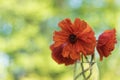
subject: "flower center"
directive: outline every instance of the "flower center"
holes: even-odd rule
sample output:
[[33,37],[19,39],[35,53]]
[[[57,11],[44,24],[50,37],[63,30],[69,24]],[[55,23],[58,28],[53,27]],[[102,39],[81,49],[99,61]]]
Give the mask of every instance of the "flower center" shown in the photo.
[[72,44],[76,42],[77,40],[76,35],[72,34],[70,34],[69,39],[70,43],[72,43]]

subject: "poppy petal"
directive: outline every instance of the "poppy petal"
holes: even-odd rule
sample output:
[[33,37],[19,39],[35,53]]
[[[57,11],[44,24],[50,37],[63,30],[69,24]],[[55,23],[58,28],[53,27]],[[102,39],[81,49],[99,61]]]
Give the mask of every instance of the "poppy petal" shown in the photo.
[[63,20],[62,21],[58,23],[58,26],[64,31],[71,33],[72,31],[71,25],[72,25],[71,21],[68,17],[67,19]]
[[54,47],[54,45],[51,45],[50,48],[52,51],[52,57],[58,64],[62,64],[69,65],[74,63],[75,61],[76,60],[72,60],[72,59],[68,57],[69,58],[65,58],[62,56],[63,46],[63,45],[58,46],[60,47]]

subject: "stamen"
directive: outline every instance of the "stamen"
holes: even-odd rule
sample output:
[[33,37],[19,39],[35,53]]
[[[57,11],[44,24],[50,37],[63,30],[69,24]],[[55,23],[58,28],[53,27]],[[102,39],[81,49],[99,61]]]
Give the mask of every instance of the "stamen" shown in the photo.
[[72,34],[70,34],[69,39],[70,43],[72,43],[72,44],[76,42],[77,40],[76,35]]

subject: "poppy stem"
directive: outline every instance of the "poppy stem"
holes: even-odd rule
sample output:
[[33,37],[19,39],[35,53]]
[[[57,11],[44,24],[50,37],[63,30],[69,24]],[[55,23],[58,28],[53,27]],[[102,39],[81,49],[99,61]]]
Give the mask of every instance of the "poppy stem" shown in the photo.
[[73,71],[74,75],[73,76],[73,80],[75,79],[76,71],[77,66],[77,62],[76,60],[74,67],[74,73]]
[[[85,80],[89,80],[92,74],[92,67],[95,62],[94,61],[94,55],[95,54],[91,55],[91,59],[89,60],[87,56],[81,55],[81,61],[79,61],[81,68],[82,71],[79,73],[77,74],[76,69],[77,69],[77,62],[75,63],[74,70],[74,80],[76,80],[82,75],[84,79]],[[88,69],[87,67],[86,69],[84,63],[86,63],[90,64],[89,65]],[[89,70],[89,74],[87,75],[86,76],[86,72],[88,72]],[[85,58],[85,62],[84,62],[84,58]],[[77,75],[76,77],[76,73]]]
[[95,58],[95,55],[93,55],[95,54],[91,55],[91,61],[92,63]]
[[[82,61],[81,64],[80,62],[82,71],[83,73],[84,69],[83,61],[84,63],[83,58],[83,54],[82,57]],[[84,80],[86,80],[86,76],[84,72],[82,75],[83,75]]]
[[[91,55],[91,60],[90,61],[88,59],[85,55],[86,60],[89,61],[89,64],[90,68],[92,65],[93,62],[94,64],[93,59],[94,61],[94,55],[95,54]],[[90,73],[86,79],[87,80],[91,77],[92,73],[92,67],[90,70]]]
[[93,62],[91,65],[91,66],[80,73],[74,78],[74,80],[78,80],[76,79],[84,73],[91,69],[94,64]]

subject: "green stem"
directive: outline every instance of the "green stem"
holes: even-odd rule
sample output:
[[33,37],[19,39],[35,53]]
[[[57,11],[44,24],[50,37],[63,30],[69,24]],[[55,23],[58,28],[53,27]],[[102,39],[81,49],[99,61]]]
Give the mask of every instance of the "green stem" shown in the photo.
[[[82,72],[81,72],[76,76],[75,77],[76,73],[75,75],[76,71],[76,68],[77,64],[75,64],[74,71],[74,80],[77,80],[78,77],[82,75],[84,79],[85,80],[87,80],[91,77],[92,73],[92,67],[95,62],[93,62],[94,58],[94,53],[91,57],[91,58],[90,62],[87,57],[88,56],[85,56],[81,55],[82,60],[81,61],[80,65],[81,65]],[[89,67],[86,69],[84,69],[84,67],[83,63],[88,63],[89,63]],[[86,71],[90,71],[90,73],[86,78],[85,72],[88,72]],[[84,60],[83,58],[84,56],[87,62],[84,62]]]
[[78,77],[82,75],[82,74],[86,72],[90,69],[91,69],[94,63],[91,63],[91,66],[80,73],[73,79],[76,80],[77,80]]
[[[83,61],[84,63],[83,58],[83,54],[82,56],[82,60],[81,65],[82,73],[84,70],[84,68]],[[86,76],[84,72],[82,75],[83,75],[84,80],[86,80]]]
[[[91,61],[89,63],[90,68],[92,63],[93,63],[94,57],[94,53],[91,57]],[[90,70],[90,73],[86,79],[88,80],[91,76],[92,74],[92,67]],[[86,58],[88,61],[87,57]]]
[[95,57],[94,53],[91,57],[91,63],[94,59]]
[[76,60],[74,67],[74,73],[73,71],[74,74],[74,78],[73,76],[74,79],[73,80],[75,79],[76,71],[77,66],[77,62]]

